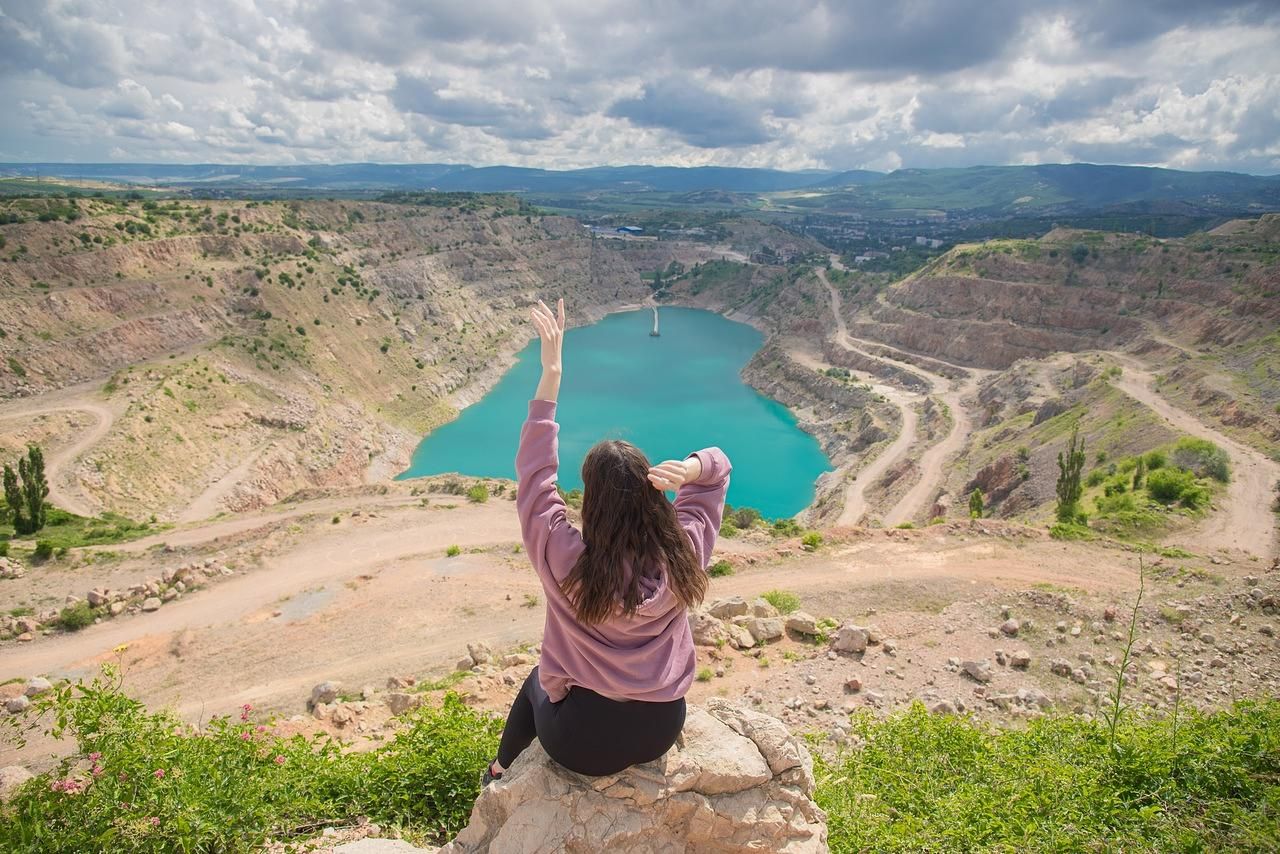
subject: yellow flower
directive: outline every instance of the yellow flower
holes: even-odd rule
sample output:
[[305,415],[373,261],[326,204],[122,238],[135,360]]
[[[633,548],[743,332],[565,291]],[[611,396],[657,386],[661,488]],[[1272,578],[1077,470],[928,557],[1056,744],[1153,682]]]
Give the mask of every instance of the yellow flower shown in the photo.
[[129,643],[122,643],[113,648],[113,652],[117,654],[121,654],[125,652],[129,647]]

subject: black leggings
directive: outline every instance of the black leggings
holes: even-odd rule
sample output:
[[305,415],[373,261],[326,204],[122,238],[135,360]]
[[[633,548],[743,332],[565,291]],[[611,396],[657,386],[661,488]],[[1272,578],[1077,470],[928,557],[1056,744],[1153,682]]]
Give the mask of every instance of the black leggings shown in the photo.
[[569,770],[589,776],[602,776],[617,773],[633,765],[656,760],[670,749],[683,727],[686,708],[684,698],[667,702],[616,701],[579,686],[573,686],[562,701],[552,703],[540,684],[538,667],[534,667],[514,701],[502,735],[497,758],[500,765],[507,769],[536,736],[550,757]]

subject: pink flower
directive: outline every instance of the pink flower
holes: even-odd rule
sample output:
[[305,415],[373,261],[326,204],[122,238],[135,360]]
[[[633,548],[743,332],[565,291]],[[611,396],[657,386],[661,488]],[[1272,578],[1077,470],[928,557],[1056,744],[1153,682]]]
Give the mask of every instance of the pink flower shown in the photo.
[[94,752],[89,754],[88,758],[92,763],[97,763],[101,757],[101,752]]
[[260,733],[266,731],[266,726],[261,724],[256,727],[256,731]]
[[92,768],[92,773],[94,777],[98,777],[102,774],[104,769],[98,764],[94,764]]
[[281,755],[277,755],[273,761],[278,765],[282,765],[286,762],[285,756]]
[[119,808],[122,810],[128,810],[131,806],[130,802],[120,801],[119,804]]
[[160,818],[156,816],[151,816],[150,821],[153,826],[158,826],[160,823]]
[[249,732],[241,732],[240,735],[241,740],[247,740],[251,737]]
[[240,717],[242,721],[247,721],[249,718],[249,713],[252,707],[247,703],[242,706],[242,711]]
[[154,771],[154,776],[156,779],[160,779],[164,778],[165,774],[165,770],[163,768],[159,768]]
[[128,778],[128,774],[125,772],[119,772],[117,778],[119,782],[124,783]]

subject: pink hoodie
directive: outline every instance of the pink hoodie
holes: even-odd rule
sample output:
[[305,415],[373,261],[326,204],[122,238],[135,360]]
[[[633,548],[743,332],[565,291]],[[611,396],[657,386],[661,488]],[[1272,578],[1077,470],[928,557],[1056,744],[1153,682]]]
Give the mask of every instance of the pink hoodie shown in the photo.
[[[633,617],[614,616],[599,625],[585,626],[577,622],[573,607],[559,587],[585,548],[581,533],[566,519],[566,505],[557,493],[558,448],[554,401],[531,400],[515,463],[518,476],[517,506],[526,550],[546,592],[547,608],[539,671],[541,684],[554,703],[564,698],[571,686],[578,685],[613,699],[663,702],[683,698],[693,681],[696,661],[687,611],[668,588],[665,573],[657,579],[642,578],[647,595]],[[714,447],[695,452],[703,467],[699,480],[678,490],[675,505],[680,523],[689,536],[700,566],[707,567],[720,527],[732,464],[719,448]]]

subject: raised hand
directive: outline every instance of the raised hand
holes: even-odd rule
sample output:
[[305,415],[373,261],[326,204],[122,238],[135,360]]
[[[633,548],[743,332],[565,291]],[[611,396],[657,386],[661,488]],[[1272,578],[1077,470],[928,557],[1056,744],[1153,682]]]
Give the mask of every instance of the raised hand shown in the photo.
[[544,372],[552,371],[558,373],[562,370],[562,356],[563,336],[565,328],[565,318],[564,299],[558,299],[557,314],[553,313],[541,299],[531,310],[531,319],[541,338],[541,359]]
[[655,488],[664,491],[672,491],[677,490],[685,484],[697,480],[702,471],[701,463],[696,456],[683,460],[668,460],[651,467],[648,473],[648,479]]

